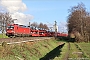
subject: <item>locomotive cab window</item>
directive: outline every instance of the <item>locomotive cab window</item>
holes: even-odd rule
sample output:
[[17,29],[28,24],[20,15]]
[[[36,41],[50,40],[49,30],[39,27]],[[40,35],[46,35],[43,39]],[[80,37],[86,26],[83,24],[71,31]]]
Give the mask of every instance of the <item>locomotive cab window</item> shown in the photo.
[[8,26],[7,29],[14,29],[14,26]]

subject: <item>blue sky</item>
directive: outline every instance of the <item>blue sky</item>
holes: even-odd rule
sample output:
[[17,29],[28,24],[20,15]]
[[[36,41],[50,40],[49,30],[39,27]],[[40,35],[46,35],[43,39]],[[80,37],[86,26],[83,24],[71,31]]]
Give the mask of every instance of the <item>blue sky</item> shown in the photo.
[[82,0],[84,1],[80,0],[74,0],[76,1],[72,0],[74,1],[70,0],[63,0],[59,1],[61,0],[55,0],[57,1],[53,0],[54,1],[51,0],[47,1],[49,0],[44,1],[46,0],[40,1],[42,0],[36,0],[38,1],[34,0],[35,1],[31,0],[23,0],[23,1],[26,5],[28,8],[28,10],[24,13],[28,13],[34,16],[34,19],[31,21],[39,22],[43,22],[44,23],[48,22],[52,23],[56,20],[58,22],[66,21],[67,19],[68,13],[68,9],[69,9],[74,6],[77,5],[77,4],[82,2],[83,3],[84,3],[87,9],[90,10],[90,8],[89,5],[90,7],[89,3],[90,1],[88,0]]
[[87,9],[87,11],[90,11],[90,3],[89,5],[90,1],[90,0],[23,0],[23,1],[26,5],[28,9],[26,10],[28,11],[23,12],[27,14],[27,13],[32,15],[33,16],[35,17],[31,20],[29,21],[32,22],[36,22],[40,23],[40,22],[48,24],[47,22],[51,23],[49,24],[54,24],[55,19],[58,23],[57,23],[59,26],[59,30],[61,25],[62,26],[63,25],[64,26],[65,25],[67,20],[67,16],[69,15],[68,10],[69,9],[74,6],[75,6],[79,3],[81,3],[81,2],[85,4],[85,6]]

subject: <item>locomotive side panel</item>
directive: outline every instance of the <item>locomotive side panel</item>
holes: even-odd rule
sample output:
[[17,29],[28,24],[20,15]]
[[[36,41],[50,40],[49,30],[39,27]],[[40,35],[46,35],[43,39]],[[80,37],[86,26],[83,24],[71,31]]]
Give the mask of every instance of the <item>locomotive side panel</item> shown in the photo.
[[30,28],[21,26],[18,26],[17,29],[18,30],[17,33],[18,36],[30,36]]

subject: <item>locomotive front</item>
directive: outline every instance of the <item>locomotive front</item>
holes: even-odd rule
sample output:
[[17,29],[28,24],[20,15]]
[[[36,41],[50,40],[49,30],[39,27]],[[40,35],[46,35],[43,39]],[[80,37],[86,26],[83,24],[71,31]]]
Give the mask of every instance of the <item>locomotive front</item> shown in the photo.
[[9,36],[14,36],[14,25],[8,25],[7,29],[6,30],[6,36],[11,37]]

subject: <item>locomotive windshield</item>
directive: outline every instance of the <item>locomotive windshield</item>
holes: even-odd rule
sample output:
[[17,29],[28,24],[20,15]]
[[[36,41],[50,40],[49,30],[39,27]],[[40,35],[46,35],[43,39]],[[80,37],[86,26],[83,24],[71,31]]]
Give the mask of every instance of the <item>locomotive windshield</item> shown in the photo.
[[14,26],[11,25],[6,28],[10,29],[14,29]]

